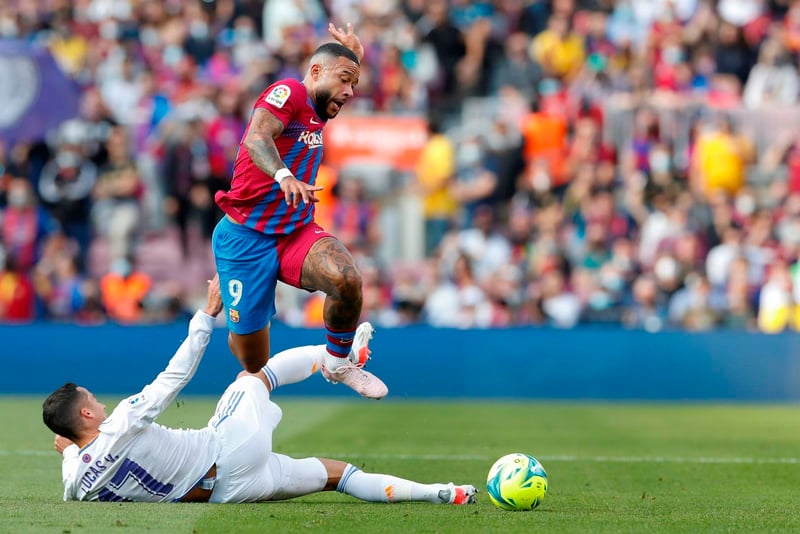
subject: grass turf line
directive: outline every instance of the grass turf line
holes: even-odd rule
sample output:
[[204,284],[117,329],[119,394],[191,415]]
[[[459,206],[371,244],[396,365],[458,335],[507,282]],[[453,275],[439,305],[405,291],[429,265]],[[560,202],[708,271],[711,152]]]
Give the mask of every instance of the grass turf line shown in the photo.
[[[800,532],[800,514],[796,514],[796,496],[800,481],[800,465],[791,463],[736,463],[737,459],[790,459],[800,456],[797,445],[798,410],[795,406],[501,402],[383,402],[282,399],[275,395],[285,414],[275,436],[275,450],[297,456],[341,452],[349,461],[369,471],[390,473],[424,482],[472,483],[482,488],[492,459],[517,450],[541,457],[550,478],[550,492],[538,511],[515,514],[494,509],[483,492],[476,507],[453,507],[424,504],[369,504],[335,493],[319,494],[288,502],[239,505],[62,503],[59,456],[52,449],[52,437],[41,422],[41,398],[0,398],[0,474],[0,532],[167,532],[171,533],[284,532],[414,533],[633,532]],[[184,398],[170,408],[159,421],[170,426],[203,426],[213,411],[215,399]],[[695,463],[705,457],[721,462]],[[101,399],[112,407],[119,399]]]

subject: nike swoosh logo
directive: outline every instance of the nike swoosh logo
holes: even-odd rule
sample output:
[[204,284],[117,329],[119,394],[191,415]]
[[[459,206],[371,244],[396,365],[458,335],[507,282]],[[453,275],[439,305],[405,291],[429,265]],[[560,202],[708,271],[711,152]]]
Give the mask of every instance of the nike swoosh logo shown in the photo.
[[310,123],[316,125],[320,125],[321,123],[315,119],[313,118],[311,118],[310,121]]
[[324,230],[315,230],[314,233],[317,234],[324,233]]

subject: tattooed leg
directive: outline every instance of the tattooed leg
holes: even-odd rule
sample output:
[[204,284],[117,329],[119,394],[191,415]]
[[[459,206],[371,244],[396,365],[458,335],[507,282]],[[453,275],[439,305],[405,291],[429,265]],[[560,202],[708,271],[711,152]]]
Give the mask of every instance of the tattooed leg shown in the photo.
[[336,239],[327,237],[318,241],[312,246],[303,263],[301,275],[301,285],[306,289],[323,291],[326,295],[323,318],[327,327],[340,331],[354,330],[360,317],[362,305],[362,278],[351,255],[344,245]]

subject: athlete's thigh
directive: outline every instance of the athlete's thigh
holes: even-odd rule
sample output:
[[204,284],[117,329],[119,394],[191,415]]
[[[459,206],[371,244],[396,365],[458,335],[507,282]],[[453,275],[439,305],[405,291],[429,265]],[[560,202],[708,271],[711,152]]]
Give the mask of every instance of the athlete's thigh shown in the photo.
[[279,279],[285,283],[294,287],[311,291],[315,291],[323,288],[316,285],[313,278],[309,280],[306,272],[310,263],[309,256],[327,242],[332,241],[338,242],[335,237],[320,227],[314,221],[297,229],[289,235],[281,236],[278,240],[278,251],[280,266]]
[[254,495],[271,495],[277,485],[266,470],[272,450],[272,435],[282,416],[280,408],[271,401],[265,384],[255,376],[243,376],[230,385],[219,401],[213,417],[209,420],[209,425],[217,434],[220,445],[220,452],[217,462],[218,484],[214,491],[213,498],[216,502],[242,502],[254,499]]
[[216,227],[212,239],[212,247],[219,276],[221,294],[226,311],[227,329],[236,334],[243,335],[262,330],[269,322],[275,312],[275,288],[277,283],[278,267],[277,242],[274,236],[266,235],[223,218]]

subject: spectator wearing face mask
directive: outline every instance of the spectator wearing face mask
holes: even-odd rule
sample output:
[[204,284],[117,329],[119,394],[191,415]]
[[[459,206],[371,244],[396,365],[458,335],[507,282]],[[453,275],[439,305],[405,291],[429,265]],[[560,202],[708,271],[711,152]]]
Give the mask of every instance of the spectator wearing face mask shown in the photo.
[[59,222],[65,235],[75,241],[79,248],[79,263],[81,271],[85,271],[87,258],[91,237],[90,215],[91,207],[91,193],[97,178],[97,167],[89,160],[84,157],[81,152],[70,147],[63,147],[44,168],[39,183],[39,195],[45,205]]
[[8,255],[13,256],[17,267],[21,270],[26,271],[33,267],[39,256],[42,244],[47,236],[58,230],[58,223],[45,209],[39,206],[31,185],[27,179],[13,176],[9,181],[6,197],[7,201],[7,208],[0,210],[0,228],[3,244]]
[[456,174],[455,179],[451,186],[451,193],[453,197],[462,207],[461,226],[467,228],[472,226],[476,211],[479,206],[489,203],[498,183],[497,176],[486,164],[486,154],[481,139],[476,136],[468,139],[460,145],[456,153]]
[[756,108],[782,105],[787,106],[796,103],[800,86],[800,78],[796,67],[792,65],[791,61],[787,61],[786,52],[780,42],[775,39],[768,39],[762,44],[759,55],[759,60],[750,72],[744,89],[743,100],[747,108]]

